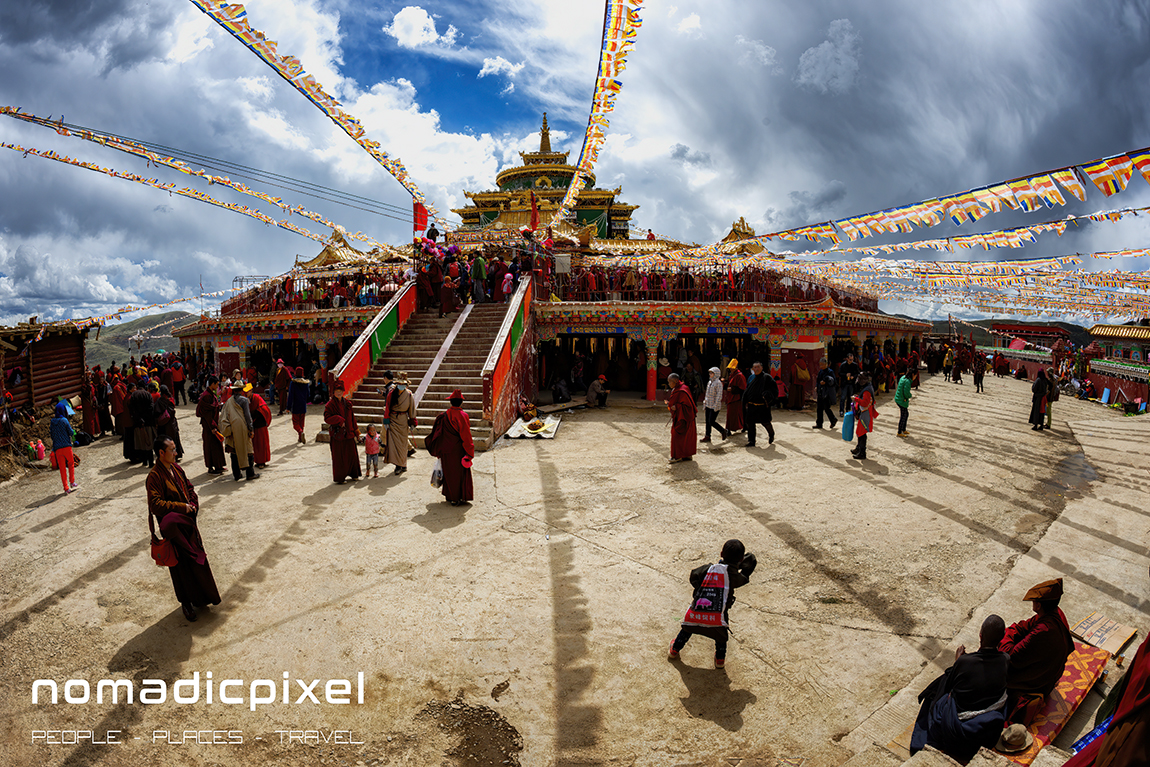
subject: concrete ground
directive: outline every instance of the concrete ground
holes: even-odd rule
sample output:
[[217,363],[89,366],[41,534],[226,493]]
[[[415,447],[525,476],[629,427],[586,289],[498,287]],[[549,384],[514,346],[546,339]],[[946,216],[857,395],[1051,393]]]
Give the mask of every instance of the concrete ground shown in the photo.
[[[144,471],[123,462],[118,442],[103,440],[83,450],[79,493],[62,496],[58,476],[46,472],[0,488],[0,763],[50,765],[502,765],[840,765],[875,742],[886,743],[909,724],[914,697],[963,642],[976,645],[977,626],[990,610],[1013,622],[1030,614],[1021,594],[1036,581],[1065,577],[1064,611],[1072,622],[1097,609],[1145,633],[1150,596],[1147,565],[1150,418],[1127,418],[1091,403],[1060,400],[1051,433],[1028,430],[1029,385],[990,377],[984,394],[925,375],[911,406],[910,438],[896,438],[897,409],[884,394],[866,462],[854,461],[837,431],[814,431],[812,413],[775,412],[776,444],[747,450],[744,435],[702,446],[694,461],[669,466],[666,409],[634,400],[565,416],[555,441],[504,441],[475,461],[476,502],[451,508],[428,482],[433,459],[421,452],[406,475],[333,485],[327,445],[296,445],[288,416],[273,420],[273,461],[255,483],[206,475],[191,408],[181,408],[187,470],[201,497],[200,529],[224,602],[188,624],[175,601],[169,579],[148,557]],[[301,689],[291,681],[291,703],[258,706],[213,704],[31,704],[32,680],[87,680],[114,679],[175,681],[211,671],[215,680],[313,680],[350,679],[364,672],[364,704],[294,703]],[[726,672],[713,670],[711,641],[694,638],[677,664],[665,652],[690,599],[687,572],[712,560],[729,537],[740,537],[761,563],[731,611],[733,633]],[[36,732],[45,731],[120,733],[121,744],[48,745]],[[309,416],[311,436],[318,430],[318,409]]]

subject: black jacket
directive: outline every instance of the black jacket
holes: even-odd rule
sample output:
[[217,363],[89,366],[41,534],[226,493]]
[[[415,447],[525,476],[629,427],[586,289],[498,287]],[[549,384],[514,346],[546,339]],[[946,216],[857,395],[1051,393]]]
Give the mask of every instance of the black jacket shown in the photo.
[[836,382],[836,378],[834,373],[829,367],[818,372],[816,376],[817,396],[820,400],[831,400],[835,397]]
[[778,393],[778,386],[774,379],[765,371],[760,375],[752,375],[748,381],[747,389],[744,391],[742,399],[744,406],[764,405],[768,408],[777,401]]

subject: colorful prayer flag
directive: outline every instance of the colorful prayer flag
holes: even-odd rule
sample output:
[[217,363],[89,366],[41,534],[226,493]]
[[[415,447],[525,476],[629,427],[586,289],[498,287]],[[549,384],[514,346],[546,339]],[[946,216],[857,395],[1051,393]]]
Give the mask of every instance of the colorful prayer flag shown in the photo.
[[1120,191],[1119,182],[1109,164],[1105,160],[1101,160],[1081,167],[1094,184],[1108,197]]

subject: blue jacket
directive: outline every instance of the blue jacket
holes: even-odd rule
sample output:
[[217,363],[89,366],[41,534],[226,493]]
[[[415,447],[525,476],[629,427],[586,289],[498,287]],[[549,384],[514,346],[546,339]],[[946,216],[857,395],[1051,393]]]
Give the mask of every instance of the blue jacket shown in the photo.
[[64,417],[55,417],[51,419],[49,426],[49,431],[52,441],[52,449],[71,448],[73,445],[73,438],[74,430],[68,418]]
[[296,379],[292,379],[287,397],[287,404],[293,414],[306,414],[310,398],[310,388],[309,384],[306,380]]

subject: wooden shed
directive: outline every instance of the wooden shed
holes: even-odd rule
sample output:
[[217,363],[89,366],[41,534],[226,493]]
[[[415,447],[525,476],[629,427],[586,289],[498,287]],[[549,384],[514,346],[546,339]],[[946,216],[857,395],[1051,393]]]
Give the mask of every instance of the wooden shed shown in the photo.
[[3,388],[12,394],[11,408],[47,405],[57,396],[72,397],[79,395],[85,363],[85,343],[91,325],[62,324],[42,325],[38,321],[10,326],[0,326],[0,369],[3,373]]

